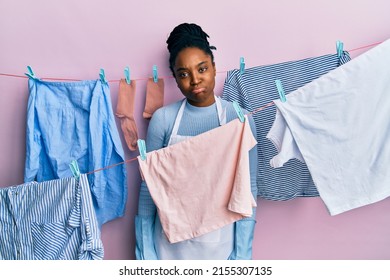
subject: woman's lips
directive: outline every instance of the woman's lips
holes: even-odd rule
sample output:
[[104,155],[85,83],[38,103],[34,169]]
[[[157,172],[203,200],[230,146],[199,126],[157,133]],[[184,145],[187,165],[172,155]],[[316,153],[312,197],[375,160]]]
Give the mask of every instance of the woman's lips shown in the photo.
[[194,94],[198,94],[205,91],[205,88],[198,88],[200,89],[196,89],[192,90],[193,95]]

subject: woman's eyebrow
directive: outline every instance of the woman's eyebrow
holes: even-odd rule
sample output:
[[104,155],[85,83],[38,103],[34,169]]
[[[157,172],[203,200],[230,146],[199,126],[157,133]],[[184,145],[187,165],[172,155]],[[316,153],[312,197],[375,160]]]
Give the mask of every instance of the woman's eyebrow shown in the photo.
[[[183,71],[188,69],[184,67],[179,67],[181,68],[176,69],[176,71]],[[203,64],[207,63],[207,61],[203,61],[197,64],[198,67],[202,65]]]

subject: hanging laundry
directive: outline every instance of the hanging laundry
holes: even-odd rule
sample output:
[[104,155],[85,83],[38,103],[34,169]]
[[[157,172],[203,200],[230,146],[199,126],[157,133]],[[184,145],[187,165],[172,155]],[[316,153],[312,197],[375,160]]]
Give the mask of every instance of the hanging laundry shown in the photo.
[[136,82],[134,79],[129,85],[125,79],[121,79],[119,83],[119,89],[117,105],[116,112],[116,116],[120,119],[121,125],[121,129],[127,145],[130,151],[135,151],[137,148],[138,132],[136,124],[134,117],[134,107],[136,88]]
[[[287,99],[289,93],[336,68],[341,64],[348,62],[350,59],[348,52],[343,52],[339,58],[337,54],[327,55],[295,61],[290,61],[272,65],[261,66],[245,69],[244,73],[241,74],[239,69],[229,71],[225,81],[222,98],[231,101],[237,101],[241,107],[251,112],[270,103],[273,100],[279,98],[278,90],[275,84],[275,80],[281,80]],[[258,176],[257,180],[258,188],[258,195],[266,199],[279,201],[292,199],[296,197],[312,197],[320,195],[305,164],[295,159],[288,161],[283,167],[276,169],[270,167],[269,160],[278,153],[273,144],[265,137],[272,125],[275,115],[276,106],[271,106],[252,115],[255,122],[257,131],[258,153]]]
[[144,107],[143,117],[146,119],[150,119],[155,111],[159,108],[163,106],[164,98],[164,80],[160,78],[158,78],[156,82],[155,82],[153,78],[149,78],[147,82],[146,94],[145,109]]
[[104,251],[97,222],[87,178],[85,174],[81,174],[78,181],[73,177],[42,182],[32,182],[0,189],[0,259],[5,260],[96,260],[103,259]]
[[[252,216],[252,208],[257,206],[250,189],[249,150],[257,144],[250,127],[247,117],[243,124],[237,119],[217,128],[162,149],[147,153],[146,161],[138,157],[141,173],[146,182],[157,208],[162,227],[169,241],[173,243],[196,237],[220,228],[243,218]],[[224,175],[220,177],[221,169]]]
[[[140,186],[138,214],[135,219],[136,239],[136,259],[229,259],[249,259],[252,253],[252,247],[251,243],[256,222],[255,218],[256,208],[252,209],[252,217],[245,218],[221,228],[194,238],[175,243],[169,242],[162,228],[158,215],[156,215],[157,209],[144,180]],[[149,135],[154,135],[159,137],[147,137],[146,142],[146,147],[149,152],[173,145],[227,123],[237,118],[237,113],[232,104],[217,97],[214,104],[204,107],[196,107],[182,100],[157,110],[148,127]],[[256,198],[257,144],[249,152],[251,187],[252,196]],[[248,119],[253,135],[257,132],[251,115]],[[164,132],[166,126],[162,122],[168,124],[168,131]],[[223,176],[223,171],[218,175]],[[183,101],[185,107],[183,111]],[[197,192],[196,188],[192,192]]]
[[278,100],[274,101],[278,109],[274,124],[268,134],[268,138],[272,140],[279,152],[270,162],[273,167],[282,166],[290,157],[301,157],[306,163],[322,198],[330,214],[334,215],[384,199],[390,195],[390,174],[389,170],[390,162],[390,67],[389,61],[390,53],[390,39],[357,57],[350,62],[326,74],[303,87],[289,94],[287,102],[283,103]]
[[[48,82],[36,79],[29,79],[29,89],[30,93],[28,102],[27,123],[27,139],[25,173],[25,182],[36,181],[43,181],[73,176],[68,164],[73,160],[77,161],[81,173],[85,173],[120,162],[124,161],[124,153],[119,136],[112,109],[109,85],[98,80],[74,82]],[[124,215],[127,193],[126,168],[124,164],[88,175],[91,190],[99,225]]]

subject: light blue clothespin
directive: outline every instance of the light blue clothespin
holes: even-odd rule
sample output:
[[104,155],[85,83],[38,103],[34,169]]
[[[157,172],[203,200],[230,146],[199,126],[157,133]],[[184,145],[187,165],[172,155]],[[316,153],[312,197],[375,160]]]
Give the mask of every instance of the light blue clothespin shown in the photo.
[[244,122],[245,121],[245,117],[243,112],[242,112],[241,108],[237,102],[235,101],[231,102],[233,103],[233,106],[241,122]]
[[245,64],[244,57],[240,57],[240,74],[243,74],[245,70]]
[[107,82],[104,69],[102,67],[100,70],[99,77],[100,75],[100,79],[103,83],[107,83]]
[[158,73],[157,66],[155,65],[153,65],[153,79],[156,84],[158,81]]
[[32,79],[38,80],[40,79],[36,77],[31,67],[32,66],[27,66],[28,73],[25,73],[25,75]]
[[132,83],[131,82],[130,77],[130,71],[129,67],[125,67],[124,72],[125,77],[127,85],[128,84]]
[[144,162],[146,159],[146,148],[145,141],[142,139],[138,139],[137,142],[138,148],[140,155],[141,158]]
[[284,90],[282,84],[280,80],[275,80],[275,82],[279,95],[281,102],[286,102],[286,98]]
[[343,42],[342,42],[338,40],[337,42],[336,40],[336,46],[337,54],[339,58],[342,56],[343,50]]
[[78,180],[80,176],[80,172],[78,164],[76,160],[72,160],[70,164],[69,165],[73,175],[76,179],[77,180]]

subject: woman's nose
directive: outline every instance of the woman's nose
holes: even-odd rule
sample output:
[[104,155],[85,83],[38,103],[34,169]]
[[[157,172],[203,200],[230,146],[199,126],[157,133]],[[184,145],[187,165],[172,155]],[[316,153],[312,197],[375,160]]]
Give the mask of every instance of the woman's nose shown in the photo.
[[193,73],[192,75],[191,73],[191,85],[195,85],[199,84],[200,80],[199,75],[198,77],[197,73]]

